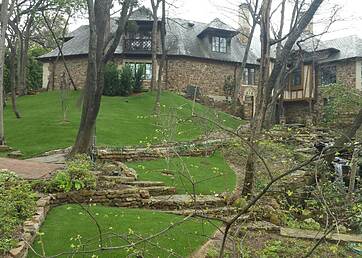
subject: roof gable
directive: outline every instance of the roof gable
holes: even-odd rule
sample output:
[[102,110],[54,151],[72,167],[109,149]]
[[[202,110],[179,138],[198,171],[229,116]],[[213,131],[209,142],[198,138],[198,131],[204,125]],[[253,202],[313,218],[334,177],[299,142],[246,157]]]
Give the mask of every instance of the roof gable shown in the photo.
[[238,31],[233,28],[220,20],[221,19],[216,18],[213,20],[208,24],[205,27],[200,33],[198,36],[199,37],[203,37],[208,34],[210,33],[213,34],[220,34],[232,37],[238,34]]

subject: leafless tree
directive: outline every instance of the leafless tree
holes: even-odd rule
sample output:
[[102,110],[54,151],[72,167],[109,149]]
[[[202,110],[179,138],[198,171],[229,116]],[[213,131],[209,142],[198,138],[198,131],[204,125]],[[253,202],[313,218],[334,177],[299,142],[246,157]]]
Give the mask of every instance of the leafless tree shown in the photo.
[[[268,107],[273,93],[278,87],[283,72],[288,63],[288,59],[293,49],[293,47],[313,18],[318,9],[323,2],[323,0],[313,0],[307,10],[300,17],[297,22],[293,21],[290,31],[283,36],[282,38],[274,40],[271,39],[271,19],[272,13],[271,9],[272,5],[272,0],[263,0],[261,7],[261,16],[260,20],[261,36],[260,35],[261,43],[260,76],[256,101],[256,110],[255,115],[251,122],[251,128],[250,143],[255,145],[260,137],[265,120]],[[255,153],[250,151],[245,168],[245,176],[242,195],[249,196],[252,192],[254,183],[255,167]],[[284,43],[280,51],[273,62],[273,67],[270,71],[271,63],[271,46],[282,41]],[[297,0],[296,2],[296,8],[299,12],[301,7],[305,8],[305,6],[301,6]]]
[[159,39],[158,38],[158,29],[159,31],[158,24],[159,24],[158,13],[159,6],[162,0],[151,0],[152,14],[153,22],[151,39],[152,43],[151,43],[152,63],[152,69],[151,88],[152,92],[157,86],[157,69],[158,65],[157,56]]
[[162,80],[164,68],[166,63],[166,59],[167,55],[166,51],[166,1],[162,0],[162,10],[161,31],[161,52],[162,54],[159,66],[158,75],[157,91],[155,104],[154,111],[155,114],[159,114],[160,110],[160,100],[162,88],[162,86],[163,78]]

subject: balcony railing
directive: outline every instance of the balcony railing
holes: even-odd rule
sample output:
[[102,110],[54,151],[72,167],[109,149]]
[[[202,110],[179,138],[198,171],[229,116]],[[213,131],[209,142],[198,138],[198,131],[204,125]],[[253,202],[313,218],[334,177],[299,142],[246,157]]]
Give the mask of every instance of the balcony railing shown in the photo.
[[125,51],[132,52],[147,52],[151,51],[151,46],[152,44],[151,39],[125,39]]

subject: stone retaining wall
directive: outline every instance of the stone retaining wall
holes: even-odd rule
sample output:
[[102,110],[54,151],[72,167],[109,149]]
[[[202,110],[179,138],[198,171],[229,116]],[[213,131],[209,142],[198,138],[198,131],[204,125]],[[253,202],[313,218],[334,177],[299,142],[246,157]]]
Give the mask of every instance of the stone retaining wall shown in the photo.
[[25,221],[23,224],[21,231],[20,241],[16,247],[9,251],[5,258],[23,258],[27,257],[29,246],[34,242],[37,233],[45,219],[46,216],[50,208],[50,197],[41,197],[37,202],[37,207],[36,212],[30,219]]
[[126,185],[124,189],[106,190],[85,190],[73,192],[56,193],[50,195],[51,199],[51,204],[56,205],[67,203],[97,203],[111,206],[120,207],[130,207],[134,208],[141,207],[143,202],[141,201],[144,199],[151,198],[148,191],[132,187],[126,187]]
[[153,145],[149,147],[135,147],[113,148],[103,148],[98,149],[98,158],[102,160],[113,160],[125,162],[134,161],[147,160],[151,160],[169,157],[182,156],[204,156],[209,155],[213,153],[218,149],[226,145],[228,141],[224,140],[210,140],[206,141],[195,141],[191,142],[171,143],[166,144],[162,145]]

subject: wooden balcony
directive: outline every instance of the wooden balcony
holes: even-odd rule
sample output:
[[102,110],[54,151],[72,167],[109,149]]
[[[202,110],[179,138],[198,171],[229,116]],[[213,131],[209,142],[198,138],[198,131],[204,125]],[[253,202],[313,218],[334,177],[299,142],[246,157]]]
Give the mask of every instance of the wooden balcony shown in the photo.
[[129,52],[144,53],[151,52],[151,49],[152,43],[151,39],[125,39],[125,52]]

